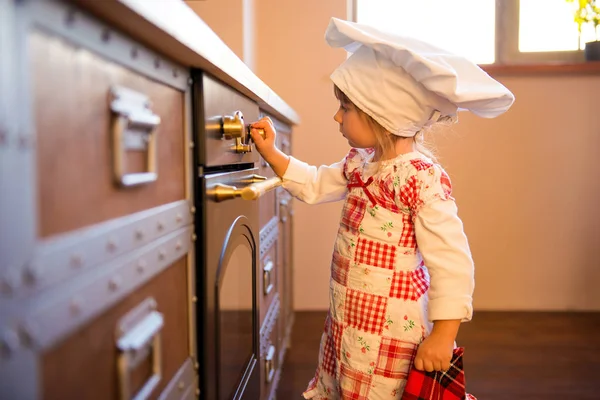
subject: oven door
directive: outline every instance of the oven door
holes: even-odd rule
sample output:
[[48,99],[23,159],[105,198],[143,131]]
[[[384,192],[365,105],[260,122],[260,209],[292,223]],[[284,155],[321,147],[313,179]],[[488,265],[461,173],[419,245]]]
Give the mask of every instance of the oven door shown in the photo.
[[196,231],[201,233],[198,242],[198,283],[199,319],[203,326],[198,328],[201,354],[202,399],[258,399],[260,395],[259,346],[259,325],[257,281],[259,254],[259,214],[258,201],[241,199],[241,191],[255,186],[257,181],[262,182],[256,175],[256,167],[234,172],[209,174],[199,178],[199,225]]

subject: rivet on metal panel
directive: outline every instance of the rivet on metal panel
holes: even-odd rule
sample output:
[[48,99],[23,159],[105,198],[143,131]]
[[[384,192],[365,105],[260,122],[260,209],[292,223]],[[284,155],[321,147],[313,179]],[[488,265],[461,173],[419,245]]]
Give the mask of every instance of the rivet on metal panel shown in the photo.
[[76,268],[76,269],[82,267],[83,263],[83,260],[81,255],[76,253],[71,255],[70,262],[71,267]]
[[83,306],[83,300],[79,297],[74,297],[71,301],[69,307],[72,316],[76,316],[80,314],[82,310]]
[[110,40],[111,33],[110,32],[108,29],[103,29],[101,37],[102,41],[107,42]]
[[19,339],[18,335],[15,331],[11,330],[5,331],[0,340],[0,355],[4,358],[8,358],[12,353],[16,352],[19,346]]
[[120,280],[119,277],[113,277],[109,282],[108,286],[111,291],[115,291],[119,288],[120,284]]
[[191,214],[195,214],[196,213],[196,209],[193,205],[190,209]]
[[189,148],[192,149],[193,149],[195,145],[194,146],[194,142],[190,142],[189,144]]
[[194,364],[194,369],[197,370],[199,369],[199,364],[200,363],[196,362]]
[[185,385],[184,381],[180,381],[178,384],[178,388],[181,392],[185,387]]
[[116,241],[112,238],[108,240],[107,245],[107,250],[110,252],[114,252],[117,248]]
[[68,26],[72,26],[74,24],[76,15],[76,11],[72,9],[71,9],[67,11],[67,12],[65,20],[65,24]]
[[5,295],[9,295],[13,294],[14,290],[16,287],[16,280],[13,274],[8,273],[4,276],[0,278],[0,292],[4,294]]
[[159,260],[164,260],[164,259],[166,255],[166,253],[164,249],[160,249],[162,250],[159,250],[158,256]]
[[182,219],[183,219],[181,213],[177,213],[176,216],[176,221],[177,223],[181,223]]
[[196,303],[197,301],[197,297],[195,296],[192,297],[192,302]]
[[136,230],[135,236],[137,240],[142,240],[144,236],[144,234],[142,230],[141,229],[137,229],[139,230]]
[[164,228],[164,223],[162,221],[158,221],[157,225],[157,229],[160,231],[162,231]]
[[200,394],[200,389],[196,389],[195,392],[196,396],[199,396]]
[[34,285],[39,276],[40,272],[38,266],[34,264],[29,264],[24,267],[23,272],[22,279],[23,277],[23,282],[28,285]]
[[176,246],[175,244],[175,248],[177,251],[181,250],[182,245],[181,242],[182,241],[177,241]]
[[143,273],[146,269],[147,265],[145,261],[143,260],[139,260],[136,268],[139,273]]
[[192,238],[192,241],[196,241],[197,239],[197,235],[194,233],[191,238]]
[[32,347],[34,343],[34,339],[37,333],[37,330],[34,324],[30,321],[26,322],[20,327],[18,335],[19,335],[20,343],[25,347]]
[[20,150],[25,150],[30,147],[31,143],[31,139],[28,136],[24,135],[20,135],[18,141],[18,146]]

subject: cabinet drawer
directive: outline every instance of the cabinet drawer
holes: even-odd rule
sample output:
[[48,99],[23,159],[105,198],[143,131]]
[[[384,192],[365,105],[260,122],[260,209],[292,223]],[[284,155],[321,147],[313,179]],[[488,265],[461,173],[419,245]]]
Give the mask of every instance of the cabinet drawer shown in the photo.
[[274,298],[261,329],[261,356],[260,360],[262,388],[261,389],[261,399],[266,400],[274,398],[280,376],[281,370],[280,359],[279,355],[280,349],[279,342],[280,306],[279,297],[277,294]]
[[[187,256],[176,260],[142,285],[127,293],[115,304],[74,331],[65,335],[54,343],[50,342],[41,354],[40,371],[44,399],[68,399],[72,398],[101,399],[131,398],[144,389],[150,398],[155,398],[165,387],[190,355],[189,318],[188,277]],[[77,305],[82,312],[97,299],[105,302],[105,298],[93,299],[94,294],[101,293],[102,281],[107,281],[105,297],[118,294],[120,283],[126,284],[130,277],[126,270],[108,280],[102,277],[83,287],[63,291],[68,294],[63,301],[47,310],[47,316],[56,315],[57,319],[41,318],[44,329],[39,340],[44,345],[43,332],[55,333],[65,321],[66,314],[77,319]],[[128,269],[127,262],[117,269]]]
[[[266,226],[272,219],[278,215],[278,208],[276,190],[273,190],[266,193],[260,197],[259,202],[259,223],[261,227]],[[275,173],[271,174],[267,174],[266,176],[269,177]]]
[[278,265],[278,222],[277,218],[272,218],[270,222],[261,229],[259,238],[260,244],[260,266],[258,276],[259,306],[260,324],[264,321],[268,311],[278,291],[278,276],[279,272]]
[[[92,51],[74,44],[60,36],[33,29],[28,38],[36,137],[38,218],[38,237],[45,237],[65,232],[186,198],[185,155],[184,92],[135,72]],[[106,46],[110,46],[112,37],[106,30]],[[135,56],[135,47],[131,47],[131,57]],[[161,61],[156,59],[158,69]]]

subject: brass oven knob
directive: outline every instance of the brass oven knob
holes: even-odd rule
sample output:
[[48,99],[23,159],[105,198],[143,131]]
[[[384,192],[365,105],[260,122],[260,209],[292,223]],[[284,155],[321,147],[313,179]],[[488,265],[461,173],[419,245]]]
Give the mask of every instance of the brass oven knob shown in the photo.
[[[235,140],[235,144],[231,148],[237,153],[245,153],[253,151],[250,142],[251,138],[250,133],[251,126],[244,123],[243,115],[241,111],[236,111],[233,116],[223,116],[221,119],[221,127],[222,137],[227,140]],[[264,139],[265,135],[264,130],[259,129],[259,133]]]
[[228,115],[222,117],[221,127],[222,133],[223,138],[229,140],[237,138],[245,139],[246,133],[246,128],[244,122],[243,115],[240,111],[236,111],[233,116],[226,116]]

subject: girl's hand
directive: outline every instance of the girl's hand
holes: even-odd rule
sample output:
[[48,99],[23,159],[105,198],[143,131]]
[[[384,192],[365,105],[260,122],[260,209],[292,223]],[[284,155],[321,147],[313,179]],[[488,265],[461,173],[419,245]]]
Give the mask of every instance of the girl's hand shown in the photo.
[[[253,140],[259,153],[268,161],[271,157],[270,156],[275,152],[276,148],[275,146],[276,132],[271,119],[268,117],[264,117],[258,121],[251,124],[251,128],[250,133]],[[265,133],[265,138],[262,137],[256,129],[263,129]]]
[[[274,172],[280,177],[282,177],[286,171],[289,164],[289,157],[278,149],[275,147],[276,132],[270,117],[263,117],[262,119],[251,124],[251,128],[250,133],[253,140],[258,151],[262,156],[271,166]],[[265,133],[265,138],[261,137],[257,130],[258,129],[263,129]]]
[[433,331],[430,336],[426,337],[419,346],[417,352],[414,362],[414,367],[418,370],[424,370],[428,372],[437,371],[445,371],[449,369],[454,347],[454,338],[444,335],[436,334]]

